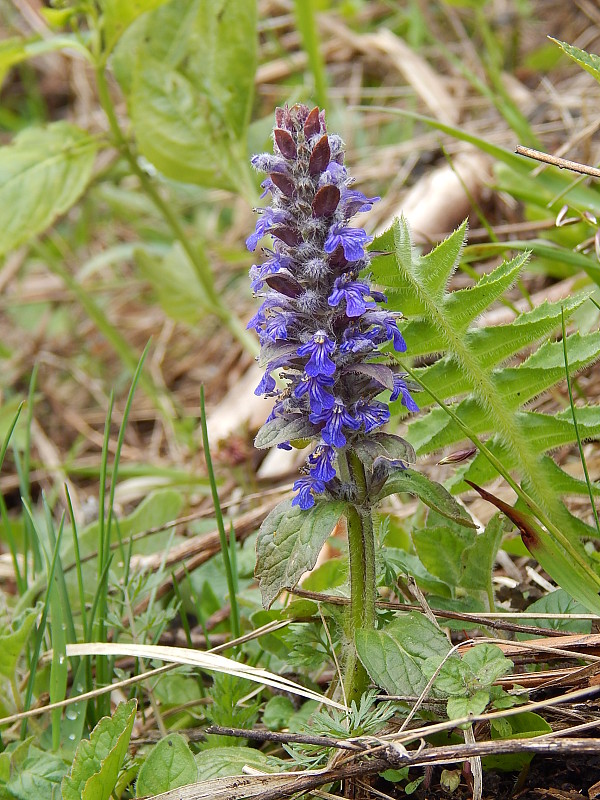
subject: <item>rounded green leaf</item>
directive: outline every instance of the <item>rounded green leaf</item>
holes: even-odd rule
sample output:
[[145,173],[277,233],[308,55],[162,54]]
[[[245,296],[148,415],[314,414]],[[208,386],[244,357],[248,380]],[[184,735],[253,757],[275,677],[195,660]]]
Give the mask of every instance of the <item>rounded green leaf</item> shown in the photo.
[[184,737],[174,732],[158,742],[150,752],[140,770],[136,784],[136,797],[158,794],[194,782],[198,779],[198,768],[194,757]]

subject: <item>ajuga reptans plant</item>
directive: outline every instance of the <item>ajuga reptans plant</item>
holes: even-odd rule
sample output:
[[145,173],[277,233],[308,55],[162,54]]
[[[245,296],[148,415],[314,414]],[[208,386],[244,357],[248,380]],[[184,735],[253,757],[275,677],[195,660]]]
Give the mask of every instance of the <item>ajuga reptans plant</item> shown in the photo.
[[[350,497],[356,487],[344,482],[340,470],[340,451],[377,452],[378,433],[390,416],[388,404],[378,396],[387,389],[390,401],[400,398],[409,411],[417,410],[403,374],[395,373],[382,361],[381,346],[389,343],[399,353],[407,349],[397,324],[398,313],[385,310],[386,297],[369,283],[370,255],[364,248],[371,240],[362,228],[348,226],[356,213],[369,211],[379,197],[368,197],[352,187],[353,182],[344,165],[343,143],[339,136],[327,134],[324,112],[301,105],[277,109],[273,154],[257,154],[251,161],[256,170],[268,173],[261,196],[271,195],[271,206],[260,209],[255,231],[246,241],[251,252],[267,232],[273,239],[272,249],[264,248],[265,260],[251,269],[252,288],[264,301],[249,324],[259,335],[265,373],[255,393],[274,397],[274,406],[265,430],[290,435],[287,439],[275,436],[278,447],[289,449],[293,440],[315,440],[316,446],[307,459],[306,474],[296,481],[294,504],[305,510],[313,506],[317,495]],[[402,461],[388,458],[375,464],[374,474],[403,466]]]
[[264,301],[248,326],[257,330],[261,345],[260,362],[266,371],[255,393],[274,397],[273,411],[256,438],[256,446],[290,448],[298,441],[315,444],[300,478],[294,483],[295,496],[272,511],[262,525],[257,542],[257,570],[265,605],[269,605],[282,588],[292,588],[303,570],[314,565],[318,551],[342,513],[347,519],[351,604],[347,620],[343,683],[346,701],[358,701],[369,682],[354,645],[357,630],[374,628],[376,584],[372,509],[390,475],[404,468],[415,452],[405,440],[380,430],[390,418],[389,402],[400,398],[409,411],[417,410],[404,374],[392,371],[386,349],[404,353],[406,346],[397,323],[400,314],[385,309],[386,297],[370,284],[370,255],[365,249],[371,240],[365,231],[348,223],[359,212],[369,211],[377,199],[354,189],[344,164],[343,144],[339,136],[327,134],[324,112],[301,105],[276,109],[273,154],[256,155],[251,162],[256,169],[269,174],[262,185],[272,204],[260,210],[255,232],[246,241],[252,252],[266,233],[272,237],[272,247],[263,249],[265,260],[251,268],[252,288]]

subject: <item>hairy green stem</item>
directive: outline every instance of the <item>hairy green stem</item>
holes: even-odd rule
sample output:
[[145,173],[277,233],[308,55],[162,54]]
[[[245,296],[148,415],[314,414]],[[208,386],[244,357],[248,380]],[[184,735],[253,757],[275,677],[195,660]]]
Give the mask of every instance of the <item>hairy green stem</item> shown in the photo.
[[227,306],[215,290],[211,274],[193,246],[176,215],[162,197],[147,174],[140,167],[120,127],[110,95],[104,67],[101,63],[96,70],[96,78],[100,103],[108,119],[111,131],[116,145],[128,162],[132,171],[138,179],[143,190],[153,203],[169,227],[175,239],[180,243],[195,271],[213,313],[218,317],[245,349],[253,355],[258,354],[258,344],[234,313]]
[[355,635],[358,630],[367,629],[374,629],[376,616],[375,608],[376,592],[375,549],[373,523],[371,510],[362,505],[366,497],[367,488],[364,467],[356,455],[351,452],[339,455],[339,466],[342,479],[354,485],[358,491],[358,505],[350,504],[347,513],[350,585],[351,599],[346,633],[348,641],[344,661],[344,673],[343,677],[345,700],[349,706],[354,700],[357,704],[369,685],[369,677],[356,652]]

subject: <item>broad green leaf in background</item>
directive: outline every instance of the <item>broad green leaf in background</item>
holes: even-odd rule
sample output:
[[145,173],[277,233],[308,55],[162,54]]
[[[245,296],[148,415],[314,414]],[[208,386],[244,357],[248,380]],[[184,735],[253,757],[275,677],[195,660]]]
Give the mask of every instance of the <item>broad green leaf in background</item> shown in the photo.
[[429,572],[438,577],[450,586],[458,586],[464,569],[461,559],[463,551],[472,546],[475,542],[476,534],[473,530],[465,528],[456,529],[449,526],[426,527],[428,528],[413,530],[412,535],[413,541],[418,556]]
[[[180,244],[176,242],[164,258],[153,254],[142,248],[135,250],[135,260],[143,276],[151,285],[162,308],[167,316],[176,321],[183,322],[189,325],[196,325],[209,311],[213,312],[215,308],[211,304],[197,274]],[[204,256],[207,266],[206,275],[210,274],[207,260]]]
[[137,704],[134,699],[118,706],[112,717],[105,717],[100,720],[92,732],[89,740],[82,740],[77,749],[70,774],[64,777],[62,784],[62,800],[109,800],[117,779],[118,773],[126,754],[135,718]]
[[254,0],[173,0],[143,16],[133,24],[122,38],[115,53],[115,72],[125,93],[139,150],[165,175],[175,180],[237,191],[247,179],[245,140],[252,104],[256,58],[256,9]]
[[397,618],[382,630],[360,630],[356,632],[356,646],[359,657],[373,681],[392,695],[417,695],[423,690],[434,671],[427,660],[433,657],[444,657],[451,648],[448,640],[441,630],[421,614],[412,612]]
[[77,201],[89,182],[99,143],[87,133],[68,122],[56,122],[44,128],[29,128],[20,133],[10,145],[0,148],[0,256],[42,232]]
[[294,705],[289,697],[282,695],[277,695],[270,698],[267,702],[264,709],[262,720],[263,724],[270,730],[277,731],[287,727],[289,723],[290,718],[294,712]]
[[136,797],[158,794],[197,781],[198,777],[198,768],[193,755],[185,739],[181,734],[173,733],[164,738],[153,747],[140,769],[136,783]]
[[10,756],[9,765],[9,776],[4,787],[0,780],[0,797],[4,800],[16,798],[20,800],[56,800],[60,795],[60,789],[61,783],[67,770],[67,763],[56,754],[46,752],[32,744],[31,740],[21,743]]
[[27,60],[43,54],[68,48],[76,51],[88,59],[91,55],[75,34],[62,34],[42,39],[34,38],[9,37],[0,41],[0,86],[1,86],[10,68]]
[[102,19],[104,31],[104,46],[107,53],[111,52],[117,41],[123,33],[141,14],[154,9],[165,3],[167,0],[99,0],[102,11]]
[[257,552],[256,576],[258,577],[264,606],[268,608],[283,589],[291,589],[296,585],[303,573],[313,568],[320,551],[345,509],[346,504],[340,501],[330,502],[316,502],[313,507],[305,511],[296,506],[291,506],[292,499],[284,501],[271,511],[262,524],[258,536],[256,548]]
[[[530,738],[551,733],[552,728],[542,717],[535,713],[526,711],[505,719],[499,719],[491,724],[491,736],[493,740]],[[519,771],[532,761],[534,753],[518,753],[495,756],[488,756],[483,759],[484,769],[496,769],[506,771]]]
[[[587,614],[587,608],[574,599],[563,589],[559,588],[555,591],[549,593],[533,603],[526,609],[528,613],[535,612],[547,614]],[[555,619],[541,618],[539,619],[523,619],[521,624],[575,633],[591,633],[592,620],[570,619]],[[520,632],[516,637],[520,640],[524,640],[538,637]]]
[[195,756],[199,780],[204,781],[220,777],[241,775],[245,766],[249,766],[264,772],[273,772],[277,770],[266,756],[260,751],[254,748],[231,746],[215,747],[202,751]]

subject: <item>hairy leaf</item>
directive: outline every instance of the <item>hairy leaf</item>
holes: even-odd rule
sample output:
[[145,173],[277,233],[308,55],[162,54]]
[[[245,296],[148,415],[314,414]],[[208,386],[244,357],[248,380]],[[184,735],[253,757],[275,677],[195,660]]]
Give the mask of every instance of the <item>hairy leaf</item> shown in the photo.
[[372,680],[392,695],[418,695],[424,688],[433,672],[427,659],[446,656],[450,648],[448,640],[441,630],[421,614],[412,612],[398,618],[381,630],[357,630],[356,635],[356,646],[358,654]]
[[303,573],[314,567],[320,550],[344,512],[346,504],[340,501],[333,502],[317,501],[313,507],[305,511],[296,506],[291,505],[292,500],[286,500],[273,509],[261,525],[257,541],[257,555],[256,576],[258,577],[264,606],[268,608],[283,590],[294,588]]
[[291,441],[313,437],[318,429],[302,414],[277,417],[269,421],[262,426],[257,435],[254,443],[256,447],[260,449],[269,448],[278,444]]
[[403,471],[392,474],[387,480],[377,499],[381,499],[392,494],[404,492],[417,496],[427,505],[442,515],[462,525],[473,528],[477,526],[472,521],[468,513],[448,492],[443,486],[431,480],[421,473],[408,469]]

